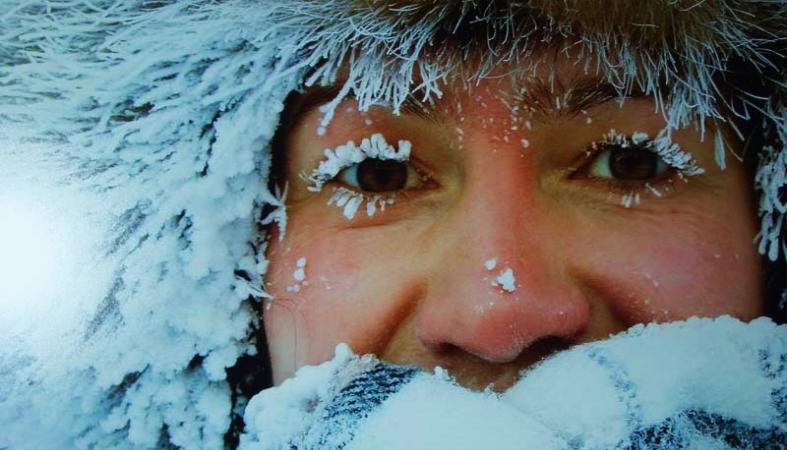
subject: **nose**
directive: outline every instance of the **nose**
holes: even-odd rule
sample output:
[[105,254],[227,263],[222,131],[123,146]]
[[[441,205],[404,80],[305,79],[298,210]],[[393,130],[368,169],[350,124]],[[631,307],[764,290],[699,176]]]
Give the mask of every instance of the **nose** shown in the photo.
[[456,348],[489,362],[502,363],[513,361],[535,343],[551,337],[569,341],[587,329],[590,312],[590,305],[578,283],[573,281],[569,271],[571,242],[569,237],[571,232],[555,213],[553,202],[540,198],[534,165],[514,155],[516,161],[506,161],[505,156],[478,163],[476,172],[468,174],[468,181],[456,205],[445,216],[440,230],[436,230],[429,282],[418,308],[415,320],[416,336],[426,348],[436,352]]

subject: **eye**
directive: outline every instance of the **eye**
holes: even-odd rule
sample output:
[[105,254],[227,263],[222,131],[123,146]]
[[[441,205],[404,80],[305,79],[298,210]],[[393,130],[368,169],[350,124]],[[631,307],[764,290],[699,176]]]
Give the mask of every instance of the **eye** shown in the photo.
[[596,156],[589,165],[587,171],[587,176],[594,178],[603,178],[630,181],[648,180],[659,176],[670,168],[662,158],[651,150],[640,145],[630,144],[601,143],[596,145]]
[[341,171],[337,176],[338,180],[353,188],[366,192],[377,193],[397,191],[417,186],[419,175],[408,162],[375,158],[368,158],[363,161],[352,165]]

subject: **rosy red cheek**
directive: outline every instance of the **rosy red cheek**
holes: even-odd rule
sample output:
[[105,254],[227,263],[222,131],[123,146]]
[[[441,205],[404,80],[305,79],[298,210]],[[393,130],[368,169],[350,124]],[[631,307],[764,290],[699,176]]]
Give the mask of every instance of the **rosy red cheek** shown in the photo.
[[[592,266],[592,271],[587,272],[587,279],[604,300],[610,302],[614,310],[629,324],[642,322],[678,320],[694,316],[714,316],[729,314],[744,318],[754,317],[761,312],[761,302],[759,294],[759,272],[751,269],[757,266],[759,259],[753,249],[745,248],[740,253],[724,244],[713,245],[715,234],[720,234],[720,230],[709,229],[704,239],[689,239],[681,235],[679,229],[648,237],[656,244],[644,250],[635,240],[621,243],[617,248],[611,246],[606,249],[603,263]],[[736,283],[729,283],[731,274],[735,274]],[[630,251],[633,248],[641,248],[639,252]]]

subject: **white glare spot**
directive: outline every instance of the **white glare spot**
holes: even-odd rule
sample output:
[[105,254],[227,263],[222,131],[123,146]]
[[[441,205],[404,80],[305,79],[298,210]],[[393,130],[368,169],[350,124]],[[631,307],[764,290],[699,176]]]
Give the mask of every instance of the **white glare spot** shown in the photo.
[[58,275],[58,264],[63,265],[61,240],[56,238],[56,231],[49,221],[33,207],[29,205],[0,204],[0,305],[24,305],[46,293],[52,286],[52,279]]
[[486,261],[485,261],[484,265],[486,269],[490,271],[492,270],[496,267],[496,263],[497,263],[495,258],[493,258]]
[[524,148],[528,148],[530,145],[529,141],[526,139],[522,139],[521,142],[522,147]]

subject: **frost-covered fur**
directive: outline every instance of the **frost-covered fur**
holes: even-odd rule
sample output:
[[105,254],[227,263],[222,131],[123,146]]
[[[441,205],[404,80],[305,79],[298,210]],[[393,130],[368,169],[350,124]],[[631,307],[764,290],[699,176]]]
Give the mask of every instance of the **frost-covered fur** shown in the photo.
[[[239,357],[256,351],[249,337],[257,327],[255,308],[265,268],[260,222],[286,222],[281,193],[269,190],[270,147],[287,94],[306,85],[335,83],[338,67],[349,61],[347,77],[337,99],[354,93],[363,109],[379,102],[399,106],[411,90],[428,97],[440,94],[441,84],[467,56],[482,57],[468,77],[482,77],[502,61],[515,62],[524,73],[539,62],[531,52],[544,42],[575,49],[597,62],[601,75],[624,92],[636,87],[654,96],[673,129],[694,120],[726,122],[735,117],[762,117],[754,127],[764,140],[756,183],[760,191],[761,251],[775,261],[784,251],[783,231],[787,202],[782,192],[787,180],[787,120],[783,53],[787,7],[784,1],[725,0],[705,1],[502,1],[222,0],[206,1],[78,0],[4,0],[0,12],[0,138],[4,153],[21,147],[55,163],[62,185],[79,186],[94,197],[108,223],[94,260],[113,269],[102,295],[86,301],[91,312],[75,327],[83,339],[66,351],[64,367],[55,369],[40,361],[20,366],[16,379],[34,377],[35,389],[19,384],[0,390],[0,399],[41,416],[42,426],[60,431],[64,441],[81,448],[152,448],[170,443],[181,448],[222,448],[233,403],[242,404],[231,392],[224,373]],[[745,61],[747,70],[758,72],[754,95],[724,85],[724,73],[734,61]],[[0,429],[11,429],[12,420],[0,413]],[[264,218],[266,205],[275,211]]]

